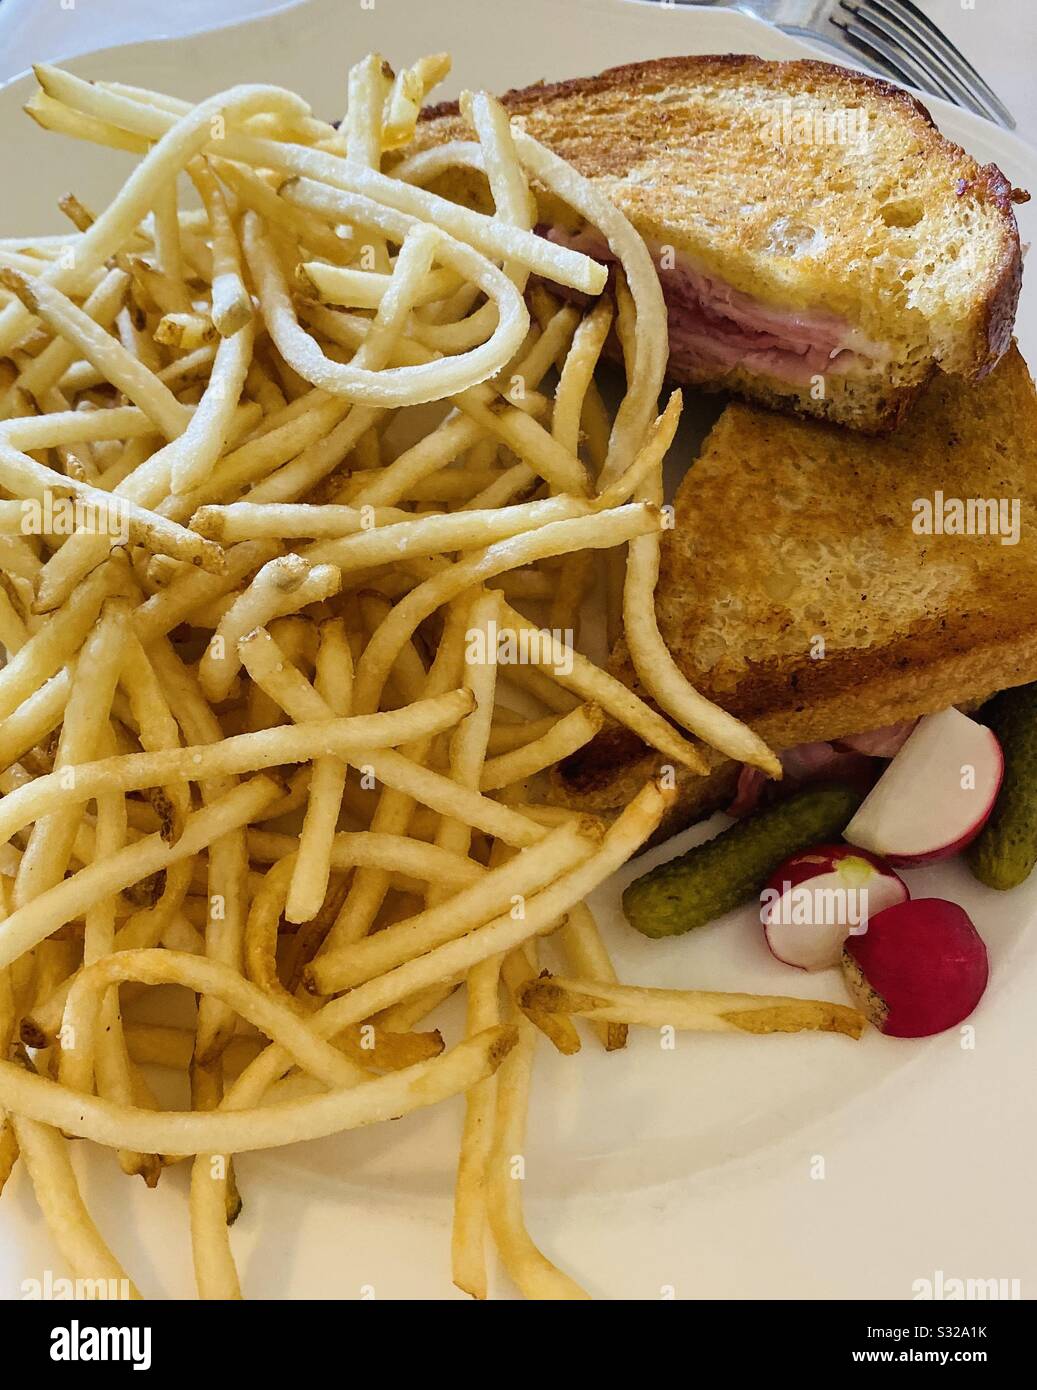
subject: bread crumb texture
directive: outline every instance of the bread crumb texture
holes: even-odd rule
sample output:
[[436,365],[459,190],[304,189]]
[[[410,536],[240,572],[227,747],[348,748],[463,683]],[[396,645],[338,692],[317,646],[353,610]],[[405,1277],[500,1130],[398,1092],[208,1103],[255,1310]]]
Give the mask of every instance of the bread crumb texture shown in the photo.
[[[952,703],[1014,683],[1014,662],[1032,679],[1037,632],[1037,399],[1025,364],[1014,346],[995,371],[977,387],[937,375],[897,433],[872,441],[832,426],[790,419],[735,403],[725,409],[675,498],[675,526],[665,539],[656,607],[663,636],[685,674],[706,694],[753,723],[838,699],[850,710],[886,684],[899,686],[903,711],[941,708],[941,680]],[[995,534],[925,534],[927,501],[936,510],[971,499],[995,504],[1007,519],[1017,503],[1018,541]],[[844,734],[882,725],[877,708],[870,723],[847,723]]]

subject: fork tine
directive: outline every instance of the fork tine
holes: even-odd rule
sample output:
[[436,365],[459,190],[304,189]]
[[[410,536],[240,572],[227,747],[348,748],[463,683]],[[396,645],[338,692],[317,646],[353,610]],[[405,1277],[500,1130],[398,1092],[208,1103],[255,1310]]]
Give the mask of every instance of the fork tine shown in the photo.
[[862,26],[841,21],[830,13],[827,18],[830,26],[839,31],[841,37],[825,36],[854,59],[862,58],[872,70],[900,84],[911,84],[912,80],[898,63],[891,59],[887,60],[869,43],[871,36],[864,37],[864,32]]
[[915,35],[921,30],[944,60],[953,78],[976,100],[983,104],[1000,123],[1014,129],[1017,123],[1011,113],[982,76],[952,42],[912,0],[874,0],[892,14],[900,14],[905,24]]
[[881,0],[839,0],[841,8],[855,16],[872,42],[880,38],[897,53],[902,67],[920,74],[921,80],[914,80],[913,84],[958,103],[964,94],[950,81],[946,68],[929,48],[907,30],[901,21],[889,15]]
[[[899,82],[955,100],[953,94],[944,87],[927,71],[920,70],[910,59],[901,46],[892,44],[875,28],[851,18],[844,22],[829,15],[829,22],[843,33],[859,53],[863,52],[872,65],[881,67]],[[839,1],[848,13],[855,14],[845,0]]]
[[[919,35],[913,24],[911,12],[922,13],[906,7],[910,0],[838,0],[843,9],[855,15],[866,28],[880,34],[891,47],[903,50],[904,57],[911,61],[926,77],[919,85],[966,106],[987,118],[1000,120],[1003,108],[999,102],[996,110],[985,101],[975,88],[966,83],[929,39],[928,32]],[[1010,113],[1004,112],[1011,121]]]

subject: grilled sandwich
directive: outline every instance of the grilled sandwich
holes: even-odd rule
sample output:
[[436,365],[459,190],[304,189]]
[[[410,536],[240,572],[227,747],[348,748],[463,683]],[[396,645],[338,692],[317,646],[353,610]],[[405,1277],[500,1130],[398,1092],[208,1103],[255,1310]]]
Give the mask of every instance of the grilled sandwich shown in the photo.
[[[892,756],[919,716],[953,706],[972,708],[994,692],[1037,679],[1037,392],[1016,346],[978,386],[937,375],[897,433],[876,440],[734,402],[725,409],[676,493],[674,529],[665,536],[656,605],[661,632],[679,667],[697,689],[749,724],[781,754],[787,781],[865,776],[870,759]],[[567,803],[607,813],[620,809],[661,759],[625,729],[608,727],[558,767],[554,792]],[[748,810],[764,787],[762,775],[704,749],[712,771],[704,778],[676,769],[679,793],[666,834],[721,806]],[[612,653],[611,670],[637,686],[623,646]]]
[[[994,165],[983,166],[939,133],[926,109],[910,95],[883,81],[818,61],[775,62],[744,55],[661,59],[613,69],[594,77],[510,91],[501,100],[530,133],[602,185],[645,238],[655,257],[669,313],[669,375],[675,383],[729,390],[758,402],[873,433],[893,429],[937,370],[974,382],[989,372],[1009,347],[1020,285],[1022,256],[1012,202],[1026,199]],[[469,166],[442,172],[430,187],[473,206],[488,206],[488,190],[470,130],[452,103],[427,111],[410,151],[466,141]],[[608,247],[567,208],[540,193],[540,232],[608,260]]]

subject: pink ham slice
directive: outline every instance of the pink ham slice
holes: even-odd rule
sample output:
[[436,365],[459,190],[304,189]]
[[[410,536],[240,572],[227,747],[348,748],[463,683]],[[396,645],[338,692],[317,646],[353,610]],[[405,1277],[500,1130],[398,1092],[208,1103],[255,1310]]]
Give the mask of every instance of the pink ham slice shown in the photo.
[[743,764],[740,769],[735,798],[726,809],[726,815],[737,818],[747,816],[757,809],[768,780],[764,772],[757,768]]
[[[700,271],[678,257],[674,266],[659,275],[667,308],[671,376],[680,381],[721,374],[738,367],[797,386],[807,385],[813,376],[829,373],[843,374],[870,360],[862,348],[881,349],[864,341],[845,320],[824,311],[799,311],[769,306]],[[538,231],[552,241],[579,249],[604,264],[615,263],[603,239],[594,231],[568,233],[556,228],[538,227]]]
[[899,751],[918,723],[917,719],[897,723],[863,734],[853,736],[835,741],[836,748],[857,752],[880,758],[893,758]]
[[910,720],[832,742],[813,742],[792,747],[780,753],[784,776],[780,783],[774,785],[759,769],[745,765],[740,770],[735,798],[727,809],[727,815],[742,817],[757,809],[768,785],[777,786],[783,791],[795,790],[810,782],[840,780],[867,789],[879,773],[878,760],[894,757],[917,724],[918,720]]

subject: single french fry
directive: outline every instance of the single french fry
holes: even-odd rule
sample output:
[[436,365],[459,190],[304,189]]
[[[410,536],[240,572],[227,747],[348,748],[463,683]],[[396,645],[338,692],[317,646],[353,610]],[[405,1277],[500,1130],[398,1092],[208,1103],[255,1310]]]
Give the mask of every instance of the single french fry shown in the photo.
[[407,920],[393,924],[367,938],[321,954],[304,972],[305,983],[316,993],[327,995],[362,983],[468,933],[510,907],[517,911],[521,903],[594,851],[593,829],[581,822],[570,822],[549,833],[534,849],[528,849],[502,866],[485,872],[472,886]]
[[[494,1134],[497,1094],[495,1077],[487,1077],[466,1094],[466,1109],[455,1182],[452,1236],[452,1276],[454,1284],[475,1298],[485,1300],[487,1293],[485,1242],[487,1227],[486,1175]],[[500,1022],[499,995],[500,958],[492,957],[473,967],[466,980],[467,1001],[466,1036],[472,1037]]]
[[199,664],[199,681],[207,697],[214,702],[226,697],[240,664],[238,643],[246,634],[278,617],[297,612],[302,608],[329,597],[338,591],[341,582],[339,570],[331,565],[311,565],[299,556],[291,555],[268,562],[223,618]]
[[[131,613],[126,600],[109,598],[82,649],[65,712],[54,764],[56,774],[96,757],[109,736],[109,714],[119,676],[123,649],[129,633]],[[20,865],[13,894],[14,906],[22,906],[60,882],[65,875],[83,809],[82,805],[36,819]]]
[[[572,908],[559,934],[563,949],[576,974],[613,983],[619,983],[615,969],[590,908],[584,903]],[[629,1028],[624,1022],[592,1022],[593,1027],[607,1051],[619,1050],[626,1046]]]
[[233,337],[252,319],[252,302],[242,276],[240,246],[223,190],[208,161],[200,159],[191,163],[188,172],[204,204],[212,242],[213,268],[211,287],[212,306],[211,311],[212,322],[222,337]]
[[[12,1129],[28,1171],[42,1212],[60,1250],[78,1278],[93,1281],[101,1280],[103,1287],[125,1291],[130,1298],[139,1299],[140,1295],[103,1239],[85,1207],[71,1160],[69,1144],[57,1129],[20,1113],[12,1115]],[[33,1071],[31,1078],[39,1083],[40,1079]],[[5,1062],[4,1066],[14,1068],[14,1064]]]
[[0,964],[8,964],[75,916],[123,889],[199,851],[235,825],[247,823],[261,807],[275,797],[278,787],[270,778],[259,776],[190,818],[175,846],[169,846],[158,833],[128,845],[121,851],[80,870],[14,912],[0,925]]
[[526,1229],[522,1207],[522,1183],[517,1181],[511,1165],[523,1149],[534,1054],[538,1035],[531,1023],[525,1022],[520,1026],[518,1041],[511,1053],[513,1063],[498,1080],[493,1142],[486,1159],[486,1204],[489,1223],[498,1252],[509,1274],[527,1297],[541,1299],[583,1300],[590,1297],[573,1279],[555,1266],[537,1247]]
[[[298,857],[286,901],[286,917],[289,922],[299,923],[311,920],[318,912],[326,897],[331,869],[331,855],[341,806],[347,766],[342,758],[326,757],[314,762],[307,806],[299,841]],[[331,620],[322,625],[320,648],[317,657],[314,688],[339,718],[349,716],[352,705],[352,657],[344,625],[341,620]]]
[[14,291],[28,310],[39,317],[56,333],[60,334],[139,407],[169,440],[175,438],[185,429],[191,414],[157,378],[87,314],[58,290],[42,279],[23,276],[15,271],[0,267],[0,284]]
[[529,984],[521,994],[522,1009],[531,1012],[578,1014],[591,1019],[640,1025],[654,1028],[668,1026],[699,1031],[766,1033],[811,1030],[839,1033],[857,1039],[862,1035],[867,1019],[857,1010],[841,1004],[799,998],[616,985],[602,981],[545,977]]
[[[77,765],[75,779],[64,779],[59,772],[37,778],[0,800],[0,843],[39,816],[60,807],[82,804],[101,792],[114,790],[131,791],[184,779],[197,780],[254,771],[293,762],[305,762],[324,754],[362,753],[377,761],[383,749],[450,728],[471,708],[471,696],[458,689],[398,710],[365,717],[321,720],[233,736],[220,742],[120,756]],[[538,826],[477,795],[469,803],[475,810],[485,804],[485,818],[530,842],[540,836]],[[383,769],[400,781],[409,781],[406,758],[390,758]],[[433,789],[447,780],[425,770],[420,781],[440,803],[443,796]],[[490,807],[501,813],[497,819]]]
[[498,1067],[516,1042],[516,1028],[505,1026],[488,1030],[435,1058],[353,1087],[342,1087],[313,1097],[273,1107],[248,1109],[230,1108],[233,1087],[221,1107],[213,1112],[166,1111],[155,1113],[137,1107],[117,1106],[66,1089],[27,1073],[12,1063],[0,1061],[0,1104],[22,1116],[110,1147],[128,1147],[172,1155],[198,1153],[235,1153],[263,1149],[325,1136],[417,1110],[467,1090]]

